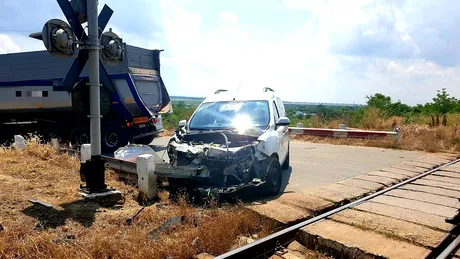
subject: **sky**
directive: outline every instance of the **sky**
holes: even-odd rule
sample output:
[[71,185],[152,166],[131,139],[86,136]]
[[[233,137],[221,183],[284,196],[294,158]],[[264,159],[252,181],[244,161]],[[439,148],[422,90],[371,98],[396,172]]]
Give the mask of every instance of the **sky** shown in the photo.
[[[163,49],[161,56],[163,78],[170,95],[206,97],[218,89],[261,89],[266,86],[273,88],[284,101],[314,102],[365,103],[366,95],[381,93],[411,105],[428,102],[434,97],[438,89],[445,88],[453,96],[460,98],[460,22],[460,0],[390,0],[386,1],[368,0],[244,0],[221,1],[204,0],[99,0],[99,11],[106,3],[115,11],[106,29],[111,28],[128,44],[151,49]],[[32,32],[39,32],[46,21],[53,18],[65,19],[55,0],[3,0],[0,4],[0,54],[44,49],[43,42],[27,37]]]

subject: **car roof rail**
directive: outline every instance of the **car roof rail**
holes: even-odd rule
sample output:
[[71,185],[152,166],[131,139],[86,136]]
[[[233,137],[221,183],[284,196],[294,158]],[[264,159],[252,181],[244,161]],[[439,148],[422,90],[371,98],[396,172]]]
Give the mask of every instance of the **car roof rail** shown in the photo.
[[272,91],[270,92],[275,92],[272,88],[268,87],[264,87],[263,90],[263,92]]
[[228,90],[224,89],[219,89],[215,91],[215,94],[219,94],[221,92],[228,92]]

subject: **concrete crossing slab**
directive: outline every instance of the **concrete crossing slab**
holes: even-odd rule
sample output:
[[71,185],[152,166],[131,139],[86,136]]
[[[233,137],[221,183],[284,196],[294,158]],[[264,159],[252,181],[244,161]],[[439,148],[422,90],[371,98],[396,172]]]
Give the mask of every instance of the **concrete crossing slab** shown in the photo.
[[382,171],[394,173],[401,174],[411,177],[413,177],[420,174],[421,173],[405,170],[393,167],[385,167],[387,168],[383,168],[379,170]]
[[384,195],[372,199],[373,202],[381,203],[393,206],[415,210],[426,213],[427,214],[431,214],[445,217],[449,217],[455,215],[457,211],[456,209],[449,207],[418,201]]
[[429,170],[420,167],[416,167],[409,165],[404,165],[400,164],[402,165],[395,165],[391,167],[395,168],[400,169],[408,171],[411,171],[417,173],[423,173]]
[[428,163],[433,163],[438,165],[438,166],[449,162],[453,160],[445,158],[439,157],[434,157],[425,155],[423,156],[412,160],[417,161]]
[[249,205],[245,207],[252,210],[264,216],[277,221],[284,224],[289,224],[298,221],[299,219],[303,219],[312,218],[313,214],[303,209],[292,206],[287,205],[275,200],[268,202],[264,204],[256,205]]
[[439,187],[435,187],[423,185],[413,184],[407,184],[409,185],[405,185],[398,189],[407,190],[409,190],[423,192],[430,193],[442,196],[458,199],[460,198],[460,191],[456,191],[447,189],[444,189]]
[[457,159],[459,156],[458,154],[446,153],[432,153],[430,154],[431,153],[423,155],[426,157],[433,157],[437,158],[435,157],[443,158],[451,160]]
[[418,245],[430,247],[436,247],[445,234],[445,231],[434,230],[428,227],[417,224],[394,218],[357,210],[350,209],[352,210],[346,210],[334,215],[329,219],[342,223],[383,234],[387,236],[393,236]]
[[449,171],[438,171],[433,173],[432,174],[432,175],[444,177],[448,177],[460,179],[460,173],[457,173]]
[[353,177],[355,179],[359,179],[374,182],[382,184],[386,186],[390,186],[394,184],[399,182],[398,180],[391,178],[379,176],[364,174],[366,175],[361,175]]
[[337,184],[331,184],[325,186],[311,189],[303,193],[322,198],[326,200],[336,202],[336,203],[341,202],[345,200],[353,200],[366,194],[371,191],[365,189],[356,187]]
[[417,181],[412,182],[412,184],[416,184],[428,186],[439,187],[445,189],[457,191],[460,191],[460,185],[449,183],[437,181],[422,179],[415,180]]
[[391,172],[379,171],[374,171],[367,174],[368,175],[372,175],[384,177],[389,178],[391,178],[399,181],[399,182],[409,178],[411,177],[406,175]]
[[432,165],[433,167],[437,167],[448,162],[450,162],[451,161],[446,159],[432,158],[423,156],[416,159],[410,160],[412,161],[420,163],[423,163],[428,165]]
[[372,190],[373,191],[381,189],[385,187],[384,185],[379,183],[373,182],[368,181],[355,178],[352,178],[337,182],[337,184],[345,185],[348,186],[352,186],[368,190]]
[[444,169],[443,170],[443,171],[447,171],[456,173],[460,173],[460,167],[456,167],[450,166]]
[[395,189],[385,193],[385,195],[390,196],[412,200],[422,201],[423,202],[446,206],[449,207],[456,209],[454,208],[460,208],[460,203],[457,199],[444,196],[442,196],[434,194],[408,190],[400,189]]
[[428,169],[428,170],[437,167],[437,165],[432,163],[428,164],[423,162],[417,161],[405,161],[400,165],[406,165]]
[[459,185],[460,187],[460,179],[456,178],[448,177],[439,176],[435,175],[429,175],[425,177],[423,179],[436,181],[449,183]]
[[428,214],[415,210],[398,207],[393,206],[381,203],[376,203],[371,201],[357,206],[354,209],[365,211],[382,215],[399,219],[418,224],[424,225],[432,228],[441,230],[445,231],[449,231],[453,226],[445,222],[445,217],[440,216],[432,214]]
[[328,220],[324,220],[301,229],[298,235],[298,242],[305,244],[309,248],[313,248],[321,250],[325,247],[329,250],[335,250],[334,253],[340,255],[344,258],[396,258],[394,259],[424,258],[430,253],[429,249],[411,244],[407,242],[397,240],[372,232],[361,229],[341,223]]
[[332,206],[332,203],[323,199],[305,194],[299,193],[286,193],[277,199],[280,203],[296,207],[311,212],[312,214],[316,214]]

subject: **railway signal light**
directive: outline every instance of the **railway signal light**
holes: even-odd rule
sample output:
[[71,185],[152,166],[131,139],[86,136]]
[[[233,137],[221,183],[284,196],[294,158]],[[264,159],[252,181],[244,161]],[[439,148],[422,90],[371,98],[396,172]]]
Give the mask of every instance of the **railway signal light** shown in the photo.
[[118,65],[123,62],[123,56],[124,52],[123,47],[123,42],[122,40],[117,34],[113,33],[111,29],[109,29],[109,31],[102,34],[101,36],[100,43],[102,47],[101,52],[101,58],[105,61],[110,65]]
[[63,21],[58,19],[51,19],[44,25],[41,33],[33,33],[28,36],[36,39],[42,40],[45,46],[49,53],[56,57],[61,58],[70,58],[74,55],[75,51],[75,45],[76,39],[72,29],[70,25]]

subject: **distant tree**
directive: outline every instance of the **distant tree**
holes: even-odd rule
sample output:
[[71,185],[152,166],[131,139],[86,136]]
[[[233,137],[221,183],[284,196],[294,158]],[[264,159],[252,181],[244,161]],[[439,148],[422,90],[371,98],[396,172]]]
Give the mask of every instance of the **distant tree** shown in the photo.
[[424,105],[418,104],[414,107],[413,108],[413,112],[419,114],[423,112],[424,110]]
[[174,104],[172,104],[176,107],[186,107],[186,103],[183,101],[178,101]]
[[454,97],[450,97],[448,93],[446,92],[446,88],[442,88],[442,90],[437,90],[437,95],[433,99],[433,104],[434,112],[438,115],[444,115],[453,111],[458,102],[458,100]]
[[391,103],[388,107],[388,111],[389,115],[394,116],[403,116],[413,110],[409,105],[404,104],[399,101],[397,102]]
[[366,96],[368,106],[377,108],[383,110],[388,110],[390,105],[391,105],[391,97],[378,93],[377,93],[374,95]]

